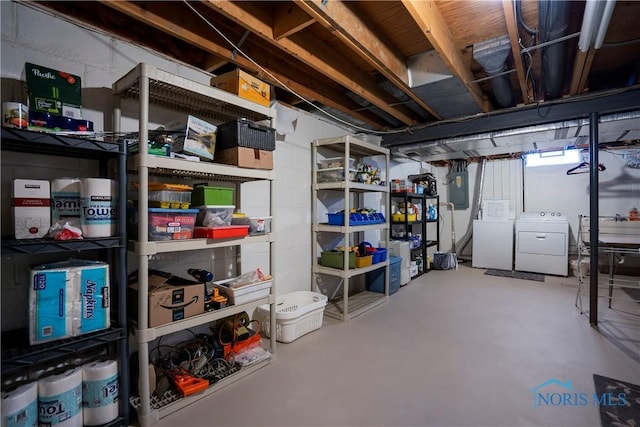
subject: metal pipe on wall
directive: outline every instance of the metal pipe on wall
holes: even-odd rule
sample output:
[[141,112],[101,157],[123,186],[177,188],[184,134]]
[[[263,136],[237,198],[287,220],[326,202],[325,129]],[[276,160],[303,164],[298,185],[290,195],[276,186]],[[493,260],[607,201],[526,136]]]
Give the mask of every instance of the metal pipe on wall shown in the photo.
[[590,168],[589,172],[590,178],[589,196],[590,204],[589,214],[590,218],[590,291],[589,317],[591,325],[596,326],[598,322],[598,260],[599,202],[598,196],[599,192],[599,186],[598,175],[599,171],[598,138],[598,113],[593,111],[590,115],[590,134],[589,147],[590,151],[589,156]]
[[482,201],[482,196],[485,172],[487,159],[483,157],[481,160],[480,166],[477,174],[478,176],[475,187],[474,201],[472,207],[472,211],[466,233],[463,236],[456,245],[459,250],[458,258],[465,259],[470,259],[470,257],[464,258],[461,256],[462,252],[468,244],[471,239],[473,232],[473,221],[477,218]]

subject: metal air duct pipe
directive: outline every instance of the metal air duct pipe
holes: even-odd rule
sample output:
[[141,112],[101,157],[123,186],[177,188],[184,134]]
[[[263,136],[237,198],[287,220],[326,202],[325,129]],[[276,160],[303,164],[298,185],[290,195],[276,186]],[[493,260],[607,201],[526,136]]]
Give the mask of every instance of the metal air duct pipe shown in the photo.
[[466,232],[461,239],[457,242],[456,246],[459,252],[457,255],[461,259],[470,259],[470,256],[463,256],[462,253],[471,239],[473,234],[473,223],[474,219],[477,219],[482,202],[482,197],[484,182],[484,180],[487,158],[483,157],[478,168],[475,186],[474,198],[471,209],[471,215],[469,219],[469,224]]
[[473,45],[473,57],[483,68],[487,72],[488,76],[492,77],[491,82],[494,96],[501,107],[508,107],[513,106],[513,94],[510,79],[508,74],[500,74],[507,70],[507,66],[506,61],[511,50],[511,45],[508,35],[504,35],[481,42]]
[[[567,50],[567,41],[563,41],[546,46],[542,48],[542,69],[543,87],[545,99],[555,99],[560,97],[563,93]],[[540,44],[554,40],[564,36],[568,34],[569,26],[569,10],[571,1],[540,0],[538,4],[539,40]]]

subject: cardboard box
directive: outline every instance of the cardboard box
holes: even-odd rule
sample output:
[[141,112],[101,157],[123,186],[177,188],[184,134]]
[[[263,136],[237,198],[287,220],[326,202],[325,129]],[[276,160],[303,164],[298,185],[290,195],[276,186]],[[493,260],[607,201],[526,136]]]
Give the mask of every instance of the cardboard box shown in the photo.
[[215,151],[217,127],[205,121],[189,115],[186,120],[181,120],[166,125],[166,129],[170,131],[180,131],[173,140],[172,147],[172,151],[185,153],[194,155],[206,160],[213,160]]
[[[204,313],[204,303],[205,291],[204,284],[157,271],[150,271],[148,282],[149,313],[148,326],[154,327],[195,316]],[[137,320],[138,287],[137,274],[133,273],[129,279],[129,316]]]
[[49,113],[56,116],[78,119],[82,119],[81,108],[81,81],[80,77],[69,73],[29,63],[25,63],[26,77],[29,105],[29,110],[38,113]]
[[260,150],[246,147],[237,147],[225,150],[216,153],[215,162],[247,168],[258,169],[273,169],[273,151]]
[[49,181],[39,180],[15,179],[13,189],[13,199],[14,231],[16,239],[42,238],[47,234],[51,224],[51,210],[50,187]]
[[211,78],[211,86],[215,87],[234,94],[248,100],[264,106],[269,107],[270,103],[270,85],[247,73],[241,70],[237,69],[236,70]]

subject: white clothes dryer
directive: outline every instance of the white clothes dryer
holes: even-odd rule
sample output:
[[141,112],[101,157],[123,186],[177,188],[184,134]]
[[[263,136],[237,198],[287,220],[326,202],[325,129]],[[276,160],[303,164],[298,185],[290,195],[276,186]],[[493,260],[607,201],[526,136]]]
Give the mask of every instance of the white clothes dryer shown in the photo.
[[515,259],[515,270],[522,271],[567,276],[568,272],[569,224],[567,217],[559,212],[523,212],[516,222],[515,231],[516,236]]

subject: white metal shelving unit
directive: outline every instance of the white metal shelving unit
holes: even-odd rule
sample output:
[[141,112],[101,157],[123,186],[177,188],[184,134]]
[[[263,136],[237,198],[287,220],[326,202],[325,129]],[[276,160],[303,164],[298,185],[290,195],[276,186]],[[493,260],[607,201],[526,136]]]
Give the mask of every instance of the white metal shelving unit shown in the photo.
[[[380,262],[367,267],[348,269],[348,252],[344,253],[344,269],[339,269],[318,265],[318,240],[320,233],[334,233],[341,234],[346,247],[352,241],[362,242],[364,232],[378,230],[382,233],[381,240],[388,240],[389,226],[389,217],[388,198],[389,188],[388,181],[383,185],[371,185],[346,180],[335,182],[318,182],[318,164],[320,156],[344,158],[344,176],[349,177],[349,158],[359,159],[380,156],[384,157],[383,178],[388,180],[390,154],[388,149],[364,142],[351,136],[313,140],[312,147],[312,261],[314,278],[313,283],[314,291],[319,292],[318,281],[320,275],[334,276],[340,279],[342,290],[342,297],[334,298],[330,296],[324,314],[342,321],[347,321],[387,301],[389,293],[389,261]],[[353,202],[354,198],[368,193],[380,195],[380,205],[384,206],[385,223],[380,224],[349,226],[349,214],[352,207],[357,208]],[[331,225],[318,222],[318,200],[320,191],[342,192],[344,204],[344,226]],[[363,291],[355,293],[351,292],[350,280],[358,276],[385,267],[385,293]]]
[[[271,234],[224,240],[196,239],[177,241],[148,241],[148,216],[140,213],[138,223],[138,240],[130,244],[138,259],[138,280],[139,284],[138,319],[133,321],[133,337],[138,349],[140,395],[131,399],[137,410],[140,424],[146,426],[156,423],[161,418],[206,396],[270,363],[270,359],[247,367],[212,385],[204,392],[185,397],[174,394],[157,397],[151,395],[148,385],[149,343],[159,337],[208,323],[244,311],[251,312],[261,304],[270,304],[270,317],[271,331],[276,329],[275,306],[276,279],[275,274],[275,216],[271,220]],[[265,242],[269,243],[270,269],[273,280],[270,295],[245,304],[235,305],[154,328],[148,327],[148,275],[149,257],[160,253],[205,250]],[[139,146],[143,147],[148,138],[149,108],[151,104],[183,113],[191,114],[217,124],[242,117],[253,121],[270,120],[272,127],[275,123],[275,109],[264,107],[229,93],[175,75],[145,64],[140,64],[113,85],[113,93],[120,99],[133,99],[139,102]],[[148,184],[150,175],[180,177],[217,182],[230,182],[236,184],[236,190],[240,191],[242,183],[252,181],[268,181],[270,185],[270,211],[272,217],[275,210],[275,173],[271,170],[255,170],[208,162],[193,162],[149,155],[141,148],[140,153],[128,158],[128,170],[137,173],[139,185],[138,212],[146,212],[148,208]],[[114,110],[115,131],[119,132],[121,108],[119,103]],[[269,339],[271,352],[275,354],[276,342],[274,333]]]

